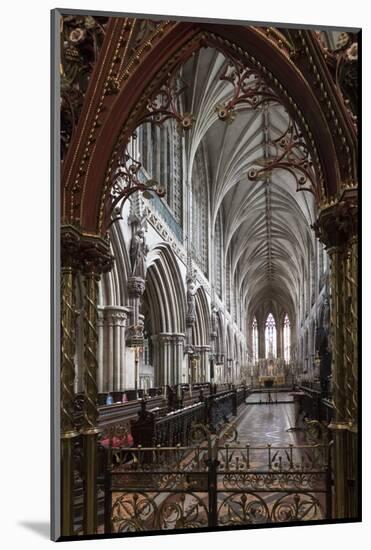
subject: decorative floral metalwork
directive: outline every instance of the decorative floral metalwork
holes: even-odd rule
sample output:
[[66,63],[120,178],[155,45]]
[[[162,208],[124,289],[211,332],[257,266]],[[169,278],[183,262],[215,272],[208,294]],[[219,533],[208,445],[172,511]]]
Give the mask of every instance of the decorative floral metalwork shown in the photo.
[[248,109],[256,109],[264,103],[269,102],[278,103],[279,99],[275,93],[266,83],[259,72],[255,70],[245,66],[236,60],[229,60],[222,73],[219,79],[230,83],[233,88],[233,97],[223,104],[221,103],[216,105],[215,109],[220,120],[231,122],[236,118],[236,106],[243,106]]
[[248,472],[239,472],[227,473],[220,476],[219,482],[221,490],[226,489],[233,489],[259,491],[266,489],[273,491],[276,490],[309,490],[314,491],[323,489],[325,480],[323,471],[315,472],[263,472]]
[[112,522],[113,532],[123,532],[151,530],[190,529],[203,527],[208,525],[208,514],[207,505],[201,497],[191,492],[185,492],[165,494],[165,499],[159,504],[158,494],[154,493],[136,492],[122,495],[115,499],[112,509]]
[[219,439],[219,442],[222,446],[223,444],[236,443],[238,446],[238,432],[236,427],[235,424],[230,424],[232,425],[227,426],[227,428],[223,433]]
[[274,447],[269,444],[265,446],[253,447],[249,445],[242,446],[225,444],[218,447],[219,471],[224,472],[255,471],[264,470],[270,472],[305,472],[315,469],[319,471],[325,471],[328,464],[328,446],[325,444],[319,444],[317,440],[316,443],[312,444],[299,446],[289,445],[285,447]]
[[183,528],[192,529],[208,526],[208,510],[207,505],[201,497],[193,493],[186,492],[182,492],[174,498],[174,494],[170,494],[162,504],[159,510],[159,515],[157,528],[166,530]]
[[[106,524],[114,532],[181,529],[194,529],[210,526],[243,525],[314,520],[330,517],[326,495],[331,488],[327,462],[320,463],[307,457],[317,456],[319,445],[276,447],[270,445],[259,447],[228,445],[220,446],[221,436],[214,436],[204,425],[194,425],[192,429],[192,446],[160,447],[162,446],[111,449],[112,466],[108,471],[110,488],[105,500],[112,506],[106,510]],[[230,435],[233,442],[238,437],[232,428]],[[324,451],[321,455],[323,459],[328,456]]]
[[276,501],[272,509],[271,516],[271,520],[278,523],[308,520],[323,519],[323,515],[321,505],[319,499],[312,494],[308,493],[298,493],[284,495]]
[[117,533],[139,531],[150,530],[155,528],[155,523],[158,513],[158,509],[154,498],[145,493],[141,493],[137,492],[133,493],[128,492],[120,495],[115,501],[112,508],[112,522],[113,532]]
[[306,439],[309,445],[313,445],[318,444],[322,445],[326,444],[329,440],[329,430],[326,424],[317,420],[312,420],[306,419],[305,422],[306,427],[305,434]]
[[234,493],[223,500],[218,509],[218,524],[222,526],[231,525],[243,525],[252,524],[269,523],[270,515],[269,508],[263,498],[256,494],[238,493]]
[[114,183],[111,190],[111,194],[112,200],[110,208],[113,213],[110,225],[120,219],[122,219],[122,209],[127,199],[135,192],[141,191],[146,198],[150,198],[154,192],[159,197],[165,196],[165,189],[158,181],[151,179],[145,179],[141,174],[142,165],[139,161],[135,160],[126,149],[122,159],[116,170]]
[[339,36],[337,43],[333,49],[326,41],[324,32],[318,31],[316,35],[333,78],[337,88],[342,97],[351,122],[355,130],[357,130],[358,102],[358,38],[357,33],[342,32]]
[[[316,174],[308,146],[296,122],[289,116],[287,128],[280,136],[268,139],[266,150],[268,154],[253,164],[248,171],[248,178],[253,181],[263,177],[268,177],[274,169],[285,170],[293,176],[297,186],[297,190],[306,190],[315,194],[316,184]],[[235,60],[229,60],[219,79],[230,83],[233,88],[233,97],[224,103],[217,104],[215,108],[220,120],[231,122],[235,119],[237,108],[254,109],[271,104],[283,104],[272,88],[268,86],[260,71],[247,67]]]
[[149,99],[147,105],[147,112],[141,121],[141,123],[150,121],[156,124],[161,124],[170,119],[174,119],[177,123],[179,130],[189,130],[192,126],[195,120],[191,112],[181,113],[180,108],[181,104],[180,97],[185,91],[187,86],[178,73],[170,74],[168,80],[161,86],[160,90],[155,92]]
[[225,498],[221,503],[218,510],[218,524],[223,526],[230,525],[242,525],[268,523],[276,523],[323,519],[323,514],[320,500],[312,494],[304,492],[289,493],[282,495],[277,499],[273,498],[273,505],[270,506],[270,499],[266,499],[254,492],[244,492],[242,493],[234,493]]
[[309,191],[316,195],[316,175],[310,152],[302,134],[296,122],[290,118],[286,129],[278,138],[269,138],[267,145],[269,153],[267,158],[263,158],[259,161],[255,161],[253,166],[248,170],[248,179],[255,181],[263,177],[268,177],[274,169],[280,169],[292,174],[297,186],[297,191]]
[[[153,179],[146,178],[142,169],[142,164],[138,161],[129,153],[128,144],[125,151],[122,155],[121,161],[117,165],[114,176],[114,181],[111,191],[111,199],[110,210],[113,214],[109,226],[116,221],[122,218],[122,209],[126,200],[135,192],[141,191],[146,198],[151,198],[153,192],[160,197],[165,197],[166,189],[164,184]],[[186,85],[177,72],[169,75],[168,80],[161,86],[160,90],[155,92],[148,100],[146,111],[142,118],[138,122],[138,128],[141,124],[149,122],[158,125],[163,124],[166,120],[173,119],[176,121],[179,130],[188,130],[192,127],[194,119],[191,113],[181,113],[180,108],[180,97],[186,89]],[[133,133],[131,137],[132,142],[137,138],[136,133]]]
[[69,15],[61,17],[61,61],[60,65],[61,87],[61,158],[63,159],[78,121],[89,80],[101,48],[105,34],[105,27],[108,21],[108,17],[76,16]]

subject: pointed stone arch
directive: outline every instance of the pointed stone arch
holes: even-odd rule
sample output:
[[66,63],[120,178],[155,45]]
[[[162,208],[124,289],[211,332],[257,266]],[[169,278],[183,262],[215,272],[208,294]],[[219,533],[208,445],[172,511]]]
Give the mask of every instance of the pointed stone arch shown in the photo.
[[185,334],[185,317],[186,305],[185,290],[180,271],[174,254],[170,246],[162,242],[150,251],[147,258],[147,267],[146,286],[144,299],[148,301],[148,313],[150,317],[152,333],[150,336],[153,348],[153,355],[154,379],[156,385],[175,384],[180,382],[183,362],[183,350]]

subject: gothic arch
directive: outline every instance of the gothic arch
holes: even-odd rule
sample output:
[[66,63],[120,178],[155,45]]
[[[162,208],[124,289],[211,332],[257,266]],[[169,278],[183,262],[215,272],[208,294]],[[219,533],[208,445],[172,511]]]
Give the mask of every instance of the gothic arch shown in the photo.
[[112,253],[115,258],[115,262],[111,271],[102,275],[101,282],[99,286],[99,304],[102,306],[112,305],[117,306],[121,306],[128,303],[127,284],[127,280],[130,275],[131,268],[130,261],[125,242],[123,232],[119,226],[113,226],[110,232]]
[[220,309],[217,313],[217,331],[216,342],[215,346],[216,354],[219,356],[225,354],[225,333],[223,319]]
[[147,269],[146,290],[151,312],[153,329],[155,333],[185,334],[185,311],[186,311],[184,286],[177,262],[174,254],[169,245],[164,243],[157,246],[149,252],[147,260]]
[[193,329],[193,341],[194,345],[198,346],[202,346],[209,345],[210,334],[211,330],[211,324],[209,307],[206,295],[204,288],[201,285],[197,290],[195,296],[196,320]]
[[[166,22],[148,47],[143,49],[138,56],[136,68],[126,72],[126,77],[121,79],[118,92],[113,98],[109,95],[97,112],[100,97],[108,79],[108,68],[95,67],[86,98],[76,134],[85,136],[78,144],[71,143],[63,167],[62,223],[79,223],[81,227],[98,234],[104,234],[109,222],[109,194],[115,163],[122,145],[126,143],[142,117],[148,97],[166,80],[168,74],[187,59],[193,52],[205,45],[223,50],[229,55],[244,61],[247,57],[261,69],[271,85],[277,92],[286,108],[296,119],[300,119],[303,133],[318,162],[323,188],[317,193],[327,198],[335,196],[340,182],[356,180],[356,159],[349,152],[356,140],[356,136],[325,63],[318,41],[312,31],[287,30],[283,46],[268,38],[263,28],[243,26],[217,25],[210,23]],[[114,18],[110,22],[110,32],[117,42],[123,29],[129,27],[127,20]],[[318,68],[327,75],[326,94],[330,99],[325,101],[322,93],[314,84]],[[108,61],[116,57],[115,40],[104,45],[100,56]],[[309,68],[299,55],[292,55],[303,41],[311,55]],[[343,135],[348,150],[346,162],[341,158],[339,144]],[[331,130],[334,123],[341,126],[341,133]],[[330,110],[336,107],[336,117],[327,116]],[[91,138],[90,128],[97,137]]]

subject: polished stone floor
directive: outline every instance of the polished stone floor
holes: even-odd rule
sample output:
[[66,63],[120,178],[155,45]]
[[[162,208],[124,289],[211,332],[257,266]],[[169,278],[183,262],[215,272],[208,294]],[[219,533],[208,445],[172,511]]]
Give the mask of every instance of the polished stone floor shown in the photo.
[[240,413],[234,423],[238,435],[232,446],[238,446],[240,451],[234,450],[235,454],[240,453],[244,456],[243,448],[249,446],[249,468],[258,471],[267,471],[272,468],[299,469],[309,460],[313,460],[315,451],[307,448],[306,428],[300,418],[296,418],[295,405],[290,392],[282,392],[277,394],[277,404],[273,395],[274,403],[267,403],[267,394],[262,392],[249,396],[245,405],[240,408]]
[[[267,444],[278,445],[299,445],[302,441],[301,431],[286,431],[295,425],[295,415],[293,399],[288,392],[277,393],[277,399],[278,403],[267,403],[267,394],[262,392],[250,395],[247,401],[247,406],[241,408],[241,413],[237,419],[236,426],[238,433],[239,442],[243,445],[249,444],[253,446],[258,446]],[[258,402],[261,398],[262,404],[248,404]],[[272,398],[275,402],[275,395],[272,391]],[[278,401],[286,401],[281,403]]]

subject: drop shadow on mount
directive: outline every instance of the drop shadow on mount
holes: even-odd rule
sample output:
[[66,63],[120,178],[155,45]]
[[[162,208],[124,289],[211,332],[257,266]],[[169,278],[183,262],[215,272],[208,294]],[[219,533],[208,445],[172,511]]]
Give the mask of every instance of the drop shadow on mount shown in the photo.
[[21,521],[17,524],[36,533],[42,537],[43,538],[51,539],[50,538],[50,523],[45,521]]

